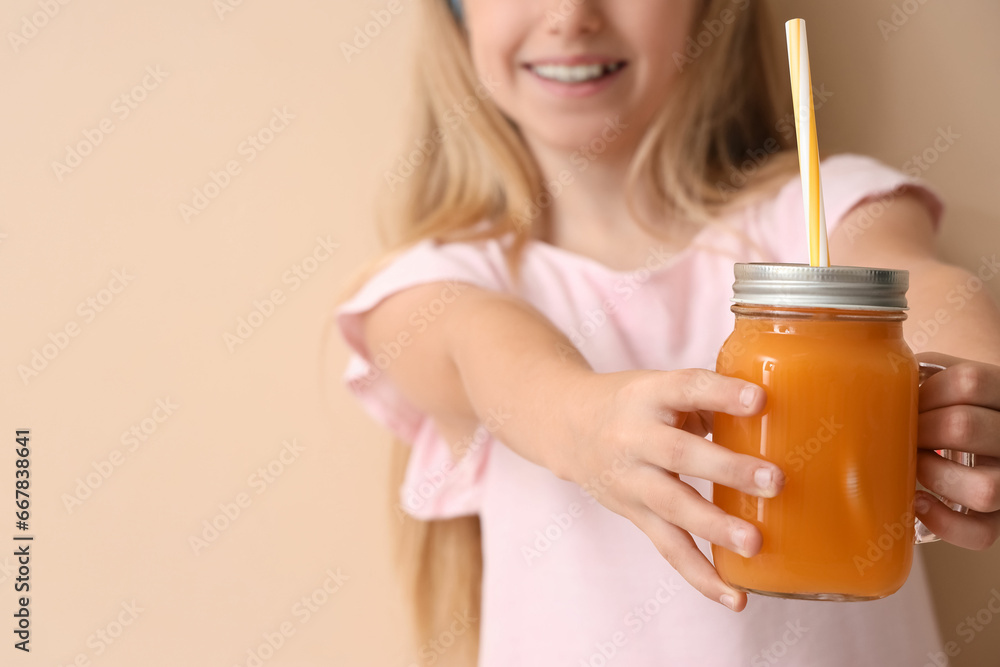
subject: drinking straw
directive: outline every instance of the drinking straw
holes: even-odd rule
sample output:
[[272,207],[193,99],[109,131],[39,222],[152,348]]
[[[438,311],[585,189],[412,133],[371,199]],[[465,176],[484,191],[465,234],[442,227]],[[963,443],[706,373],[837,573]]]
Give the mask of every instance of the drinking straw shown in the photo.
[[785,23],[789,58],[790,73],[799,161],[803,192],[803,201],[809,239],[810,266],[829,266],[825,217],[819,167],[819,155],[808,52],[805,21],[801,19],[792,19]]

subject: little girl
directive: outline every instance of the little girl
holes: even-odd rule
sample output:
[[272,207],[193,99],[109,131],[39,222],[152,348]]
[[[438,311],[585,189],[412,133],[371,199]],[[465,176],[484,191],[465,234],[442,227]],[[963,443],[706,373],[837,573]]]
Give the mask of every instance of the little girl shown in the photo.
[[[712,482],[766,498],[782,493],[783,471],[765,460],[732,453],[709,440],[713,412],[752,416],[765,408],[762,388],[709,371],[734,322],[729,307],[734,262],[805,262],[807,248],[780,32],[765,3],[746,0],[465,0],[423,0],[415,131],[403,168],[386,175],[392,189],[404,192],[395,246],[337,309],[337,323],[353,354],[345,379],[367,410],[401,441],[402,460],[393,490],[421,639],[411,664],[580,666],[903,665],[946,664],[919,552],[906,585],[887,599],[864,603],[823,603],[747,596],[722,582],[710,560],[710,543],[750,556],[762,547],[756,526],[710,504]],[[967,470],[923,450],[917,473],[923,485],[973,509],[962,516],[921,491],[916,498],[918,516],[940,537],[963,547],[984,549],[996,541],[1000,524],[1000,412],[1000,313],[980,290],[956,310],[944,296],[972,276],[935,260],[932,243],[943,205],[923,183],[868,158],[841,154],[821,163],[831,255],[835,263],[910,269],[908,332],[946,307],[949,319],[932,340],[937,353],[924,358],[949,367],[922,387],[919,447],[975,451],[983,465]]]

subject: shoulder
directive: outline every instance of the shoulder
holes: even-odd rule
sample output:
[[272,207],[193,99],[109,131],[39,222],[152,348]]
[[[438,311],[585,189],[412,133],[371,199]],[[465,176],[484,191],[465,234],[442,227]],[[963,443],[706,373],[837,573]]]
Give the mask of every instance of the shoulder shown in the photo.
[[510,292],[511,278],[505,262],[503,245],[499,239],[491,238],[457,241],[445,241],[429,238],[390,251],[374,262],[362,267],[347,287],[348,296],[335,305],[335,317],[347,341],[357,348],[362,348],[362,319],[379,304],[400,293],[418,291],[425,295],[437,288],[446,302],[469,285],[491,291]]
[[392,250],[364,269],[358,282],[359,286],[351,300],[355,300],[364,295],[397,290],[426,283],[456,281],[470,283],[483,288],[504,291],[509,284],[510,278],[504,259],[504,244],[500,239],[488,238],[450,241],[428,238]]
[[[820,164],[821,186],[828,230],[832,231],[857,206],[870,200],[880,200],[884,205],[905,194],[914,196],[922,202],[936,224],[943,212],[943,201],[937,192],[921,178],[922,172],[914,167],[905,172],[870,156],[850,153],[842,153],[826,157]],[[797,177],[791,179],[780,192],[785,205],[802,205],[801,182]]]
[[[867,229],[895,200],[905,199],[908,205],[915,202],[924,209],[935,229],[942,215],[944,206],[941,198],[931,186],[920,178],[920,173],[911,169],[905,172],[870,156],[850,153],[841,153],[825,157],[820,164],[821,187],[828,235],[832,237],[843,225],[847,233],[856,234],[859,224]],[[795,172],[771,196],[753,209],[747,219],[763,246],[769,248],[776,261],[804,262],[804,250],[807,246],[805,215],[800,176]]]
[[927,245],[939,226],[944,213],[944,202],[937,190],[922,178],[924,172],[916,166],[905,167],[905,172],[868,156],[846,154],[832,157],[826,170],[821,172],[829,236],[846,238],[853,246],[856,239],[871,230],[884,231],[895,237],[920,236],[923,240],[922,245]]

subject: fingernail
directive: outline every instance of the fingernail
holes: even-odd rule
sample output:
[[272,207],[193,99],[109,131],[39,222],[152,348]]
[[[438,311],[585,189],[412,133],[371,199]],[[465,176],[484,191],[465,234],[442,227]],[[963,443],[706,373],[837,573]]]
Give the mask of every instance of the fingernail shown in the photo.
[[766,492],[771,491],[774,484],[774,473],[773,469],[767,467],[763,467],[756,470],[754,474],[754,480],[759,489]]
[[751,386],[746,386],[741,390],[740,399],[742,405],[746,408],[752,407],[756,397],[756,388]]
[[731,595],[727,594],[723,594],[720,598],[720,602],[727,607],[734,611],[735,611],[735,598]]
[[747,529],[743,527],[732,529],[731,535],[731,539],[738,553],[743,556],[748,558],[751,556],[746,547],[746,543],[749,535]]

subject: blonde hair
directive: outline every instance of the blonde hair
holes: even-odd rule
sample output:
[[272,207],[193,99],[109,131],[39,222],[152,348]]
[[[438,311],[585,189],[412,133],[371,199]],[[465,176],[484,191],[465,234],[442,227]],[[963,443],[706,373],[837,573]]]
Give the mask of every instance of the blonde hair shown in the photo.
[[[670,101],[649,126],[628,169],[628,194],[632,202],[638,193],[651,198],[667,219],[704,224],[785,182],[796,166],[790,134],[780,131],[782,119],[788,115],[787,75],[782,76],[781,42],[765,0],[702,0],[696,9],[689,40],[674,59],[680,71]],[[540,171],[516,129],[484,92],[473,68],[465,35],[452,16],[445,0],[421,0],[421,22],[417,55],[416,104],[407,157],[400,157],[399,168],[386,174],[391,189],[399,189],[399,205],[382,237],[390,250],[358,274],[349,291],[411,244],[430,238],[448,241],[512,235],[507,260],[516,281],[521,251],[529,238],[546,238],[549,224]],[[424,645],[448,627],[456,613],[479,617],[482,571],[480,529],[478,516],[426,522],[401,514],[392,520],[398,527],[398,553],[415,616],[418,643]],[[435,655],[420,664],[475,665],[478,649],[478,630],[476,626],[443,655]],[[409,445],[396,441],[391,484],[395,505],[409,453]],[[636,222],[655,234],[669,238],[672,230],[640,218],[633,207]]]

